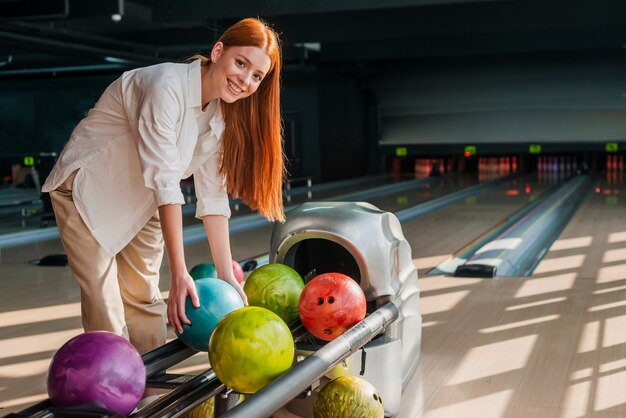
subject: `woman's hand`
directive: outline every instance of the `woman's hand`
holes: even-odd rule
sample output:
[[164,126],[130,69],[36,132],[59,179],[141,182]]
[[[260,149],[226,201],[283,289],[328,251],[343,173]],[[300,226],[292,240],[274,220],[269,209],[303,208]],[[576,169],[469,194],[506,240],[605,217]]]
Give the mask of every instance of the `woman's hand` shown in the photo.
[[247,298],[240,283],[235,279],[232,263],[232,258],[230,248],[230,242],[228,222],[228,218],[220,215],[207,215],[202,218],[211,251],[212,257],[216,267],[218,277],[230,284],[237,290],[246,306],[248,305]]
[[246,294],[245,295],[242,285],[233,277],[231,277],[227,279],[222,279],[234,287],[237,291],[243,300],[244,306],[248,306],[248,302]]
[[189,296],[194,307],[199,307],[199,300],[194,282],[191,276],[185,271],[180,274],[172,274],[170,290],[167,308],[167,316],[169,324],[179,333],[183,333],[183,324],[191,325],[191,322],[186,315],[185,311],[186,299]]
[[192,305],[199,308],[199,302],[194,282],[190,275],[188,274],[185,262],[183,241],[182,216],[181,206],[176,204],[159,206],[158,210],[170,269],[171,278],[170,291],[168,300],[167,313],[168,321],[171,326],[181,334],[183,331],[182,324],[192,325],[187,317],[185,311],[185,303],[188,295],[191,299]]

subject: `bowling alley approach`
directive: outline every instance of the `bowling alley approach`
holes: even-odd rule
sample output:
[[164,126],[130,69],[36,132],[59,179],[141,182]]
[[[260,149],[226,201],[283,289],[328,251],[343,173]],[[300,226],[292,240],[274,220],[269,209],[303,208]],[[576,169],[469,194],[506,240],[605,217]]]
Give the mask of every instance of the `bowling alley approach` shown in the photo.
[[536,1],[492,0],[242,1],[228,2],[145,0],[4,0],[0,8],[0,418],[626,418],[626,3],[607,0]]

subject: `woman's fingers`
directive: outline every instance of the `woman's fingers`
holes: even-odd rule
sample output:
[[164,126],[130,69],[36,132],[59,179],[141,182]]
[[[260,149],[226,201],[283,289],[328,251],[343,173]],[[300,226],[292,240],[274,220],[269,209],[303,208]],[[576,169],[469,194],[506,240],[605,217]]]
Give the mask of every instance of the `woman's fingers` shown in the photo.
[[242,299],[244,306],[248,306],[247,296],[246,295],[241,285],[236,279],[232,278],[225,280],[228,283],[236,289]]
[[182,325],[179,318],[177,314],[178,306],[174,299],[170,298],[169,304],[168,315],[168,319],[172,327],[180,333],[183,333]]
[[186,314],[186,298],[189,297],[194,307],[198,308],[200,305],[194,282],[190,276],[182,278],[182,282],[177,282],[177,285],[171,289],[167,312],[169,324],[179,333],[183,333],[183,325],[191,326],[192,324]]
[[182,295],[182,299],[183,300],[179,299],[178,312],[178,318],[179,316],[181,322],[187,325],[191,325],[191,321],[187,318],[185,310],[185,301],[186,295]]
[[192,305],[197,308],[201,305],[200,304],[199,298],[196,291],[195,286],[193,286],[189,288],[189,296],[191,300]]
[[236,283],[235,287],[238,292],[243,300],[244,306],[248,306],[247,296],[244,291],[242,286],[238,282],[234,282]]
[[244,292],[242,288],[238,289],[238,290],[242,298],[244,305],[244,306],[248,306],[248,303],[247,296]]

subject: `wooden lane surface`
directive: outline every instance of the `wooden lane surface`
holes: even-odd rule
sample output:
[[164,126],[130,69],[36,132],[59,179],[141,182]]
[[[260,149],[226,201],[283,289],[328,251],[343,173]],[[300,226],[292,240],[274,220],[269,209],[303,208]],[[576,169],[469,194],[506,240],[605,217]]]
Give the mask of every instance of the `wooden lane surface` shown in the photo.
[[[467,279],[421,275],[420,282],[423,322],[422,363],[403,401],[402,417],[626,417],[626,217],[625,186],[599,183],[600,192],[587,199],[538,267],[533,278]],[[422,270],[459,246],[459,234],[470,236],[475,231],[450,217],[440,222],[440,248],[421,243],[423,237],[428,237],[436,231],[425,222],[415,222],[403,228],[411,242],[416,262]],[[470,224],[481,223],[486,217],[478,216]],[[423,400],[423,409],[417,405]]]

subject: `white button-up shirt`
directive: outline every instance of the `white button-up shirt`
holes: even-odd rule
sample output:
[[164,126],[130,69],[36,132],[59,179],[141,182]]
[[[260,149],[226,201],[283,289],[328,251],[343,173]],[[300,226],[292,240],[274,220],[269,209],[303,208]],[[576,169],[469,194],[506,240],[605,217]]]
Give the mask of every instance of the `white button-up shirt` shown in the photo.
[[76,127],[42,189],[45,193],[56,189],[72,172],[79,170],[73,183],[73,198],[77,209],[85,223],[101,246],[112,255],[120,251],[138,232],[155,213],[159,205],[185,203],[179,181],[193,174],[197,201],[196,216],[219,215],[231,217],[225,179],[219,171],[221,160],[221,141],[224,125],[219,99],[212,101],[203,113],[201,99],[201,71],[200,60],[188,64],[165,63],[126,72],[106,89],[94,107]]

